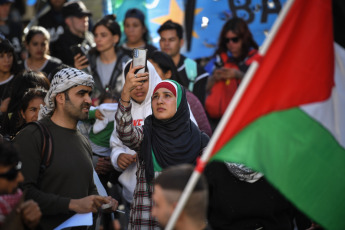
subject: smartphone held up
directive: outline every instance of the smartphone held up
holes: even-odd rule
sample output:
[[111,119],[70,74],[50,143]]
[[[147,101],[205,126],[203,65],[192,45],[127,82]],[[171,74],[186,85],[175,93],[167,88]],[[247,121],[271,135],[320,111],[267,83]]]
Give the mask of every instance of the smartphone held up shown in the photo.
[[147,49],[134,48],[133,51],[133,67],[139,66],[143,66],[146,68],[142,68],[136,71],[135,73],[145,73],[143,72],[147,71]]
[[[73,56],[77,56],[75,55],[79,54],[82,56],[86,56],[87,55],[87,51],[80,45],[82,44],[76,44],[78,45],[74,45],[70,47],[71,50],[73,54]],[[88,65],[89,63],[88,61],[82,64]]]

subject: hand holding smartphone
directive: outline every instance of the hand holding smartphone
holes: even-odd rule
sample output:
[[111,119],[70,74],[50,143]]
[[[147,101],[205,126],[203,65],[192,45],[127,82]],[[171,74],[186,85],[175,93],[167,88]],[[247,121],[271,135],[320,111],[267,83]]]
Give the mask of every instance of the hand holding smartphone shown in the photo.
[[[81,56],[86,56],[86,52],[83,49],[81,45],[82,44],[77,44],[79,45],[74,45],[70,47],[71,50],[73,54],[73,56],[76,56],[77,54],[81,54]],[[89,65],[89,64],[88,60],[87,62],[83,63],[85,65]]]
[[136,71],[135,74],[140,73],[145,73],[143,72],[147,71],[147,49],[134,48],[132,52],[133,52],[133,67],[139,66],[140,65],[145,67],[146,68],[142,68]]

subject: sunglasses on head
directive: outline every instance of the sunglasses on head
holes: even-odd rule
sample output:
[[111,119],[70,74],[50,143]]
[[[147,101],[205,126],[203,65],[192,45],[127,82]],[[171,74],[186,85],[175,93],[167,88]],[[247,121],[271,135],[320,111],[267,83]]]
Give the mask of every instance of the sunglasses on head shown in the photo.
[[228,43],[231,41],[234,43],[237,43],[239,41],[239,37],[234,37],[232,38],[225,38],[225,42]]
[[17,179],[18,173],[21,170],[22,166],[22,162],[19,161],[18,163],[5,173],[0,174],[0,177],[5,178],[10,181],[15,179],[16,177]]

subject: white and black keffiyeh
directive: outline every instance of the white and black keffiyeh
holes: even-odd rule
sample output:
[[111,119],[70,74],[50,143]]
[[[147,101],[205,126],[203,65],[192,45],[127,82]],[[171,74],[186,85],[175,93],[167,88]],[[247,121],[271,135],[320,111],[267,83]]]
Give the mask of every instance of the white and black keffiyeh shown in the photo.
[[65,91],[75,86],[80,85],[88,86],[93,88],[94,84],[94,81],[92,76],[82,71],[75,68],[64,68],[56,73],[53,78],[51,84],[50,88],[44,100],[46,106],[41,106],[39,114],[39,120],[50,114],[55,109],[55,105],[54,100],[57,94]]
[[253,183],[260,179],[263,175],[262,173],[254,171],[251,169],[247,167],[242,164],[226,162],[224,162],[231,173],[240,180],[243,181],[250,182],[248,183]]

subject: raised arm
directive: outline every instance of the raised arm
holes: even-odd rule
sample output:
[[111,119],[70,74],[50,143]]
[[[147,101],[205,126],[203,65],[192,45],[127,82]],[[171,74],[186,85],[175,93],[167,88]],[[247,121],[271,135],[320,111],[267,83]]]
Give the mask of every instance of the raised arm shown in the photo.
[[116,130],[119,138],[122,142],[125,145],[131,149],[137,152],[141,151],[140,150],[140,146],[143,139],[143,130],[141,126],[134,126],[133,124],[131,112],[131,103],[126,107],[122,106],[124,105],[120,101],[118,109],[115,116],[116,124]]
[[143,139],[143,131],[141,127],[136,127],[132,124],[131,105],[131,91],[138,87],[143,86],[144,82],[148,80],[148,73],[141,73],[135,74],[136,71],[145,67],[143,66],[132,67],[131,65],[130,69],[125,78],[125,83],[121,95],[117,112],[115,116],[116,124],[116,128],[118,135],[119,139],[127,146],[134,151],[139,152],[140,150],[140,145]]

